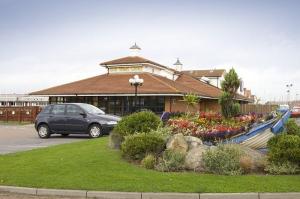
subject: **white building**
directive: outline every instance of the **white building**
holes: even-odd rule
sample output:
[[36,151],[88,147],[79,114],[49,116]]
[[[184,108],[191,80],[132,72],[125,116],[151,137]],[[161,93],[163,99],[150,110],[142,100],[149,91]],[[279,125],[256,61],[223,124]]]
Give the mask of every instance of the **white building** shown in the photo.
[[24,94],[0,94],[0,107],[19,106],[45,106],[48,104],[49,98],[50,97],[38,96],[32,96]]
[[190,75],[202,81],[210,84],[219,88],[221,88],[221,83],[224,79],[224,75],[226,74],[226,70],[224,69],[211,69],[209,70],[188,70],[182,71],[182,72]]

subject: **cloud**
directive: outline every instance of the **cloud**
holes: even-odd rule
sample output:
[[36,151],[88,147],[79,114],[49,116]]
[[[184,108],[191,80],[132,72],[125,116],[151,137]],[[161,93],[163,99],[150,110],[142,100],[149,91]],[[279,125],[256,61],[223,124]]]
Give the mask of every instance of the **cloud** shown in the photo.
[[229,68],[234,67],[244,80],[246,87],[252,89],[253,93],[263,98],[264,101],[283,98],[286,94],[285,84],[294,83],[292,94],[300,93],[300,87],[297,83],[300,76],[299,68],[300,60],[299,15],[297,2],[280,3],[260,2],[244,3],[230,2],[214,4],[209,2],[196,1],[186,2],[179,1],[174,3],[168,2],[118,2],[118,6],[113,2],[91,1],[89,3],[77,2],[70,4],[66,1],[61,2],[45,1],[39,3],[28,1],[24,4],[12,1],[8,1],[0,6],[0,92],[25,93],[100,74],[106,71],[97,64],[101,62],[129,55],[128,49],[133,42],[137,42],[142,48],[142,56],[165,65],[172,66],[178,56],[184,64],[184,69]]

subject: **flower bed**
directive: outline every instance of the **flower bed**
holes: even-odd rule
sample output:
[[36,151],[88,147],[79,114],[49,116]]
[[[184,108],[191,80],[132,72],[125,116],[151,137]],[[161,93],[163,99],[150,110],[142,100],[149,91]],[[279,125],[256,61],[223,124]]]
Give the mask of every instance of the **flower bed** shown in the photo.
[[176,118],[168,120],[167,125],[171,126],[173,134],[181,133],[184,135],[189,135],[193,136],[198,137],[205,141],[216,141],[226,139],[247,131],[249,128],[258,118],[255,114],[246,115],[242,115],[234,118],[228,119],[224,119],[221,115],[217,113],[207,112],[201,112],[198,117],[194,116],[189,118],[185,117]]

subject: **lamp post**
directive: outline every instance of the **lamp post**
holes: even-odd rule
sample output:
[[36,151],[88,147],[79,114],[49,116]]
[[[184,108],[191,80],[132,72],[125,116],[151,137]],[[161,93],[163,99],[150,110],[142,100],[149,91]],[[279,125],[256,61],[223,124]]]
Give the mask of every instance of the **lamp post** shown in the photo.
[[137,90],[138,86],[142,86],[142,85],[144,82],[144,80],[140,78],[139,77],[138,75],[134,75],[134,77],[129,79],[129,81],[130,85],[135,87],[135,110],[137,110],[138,99],[137,96]]
[[286,86],[288,90],[287,91],[287,104],[290,105],[290,97],[291,89],[293,85],[294,84],[287,84]]

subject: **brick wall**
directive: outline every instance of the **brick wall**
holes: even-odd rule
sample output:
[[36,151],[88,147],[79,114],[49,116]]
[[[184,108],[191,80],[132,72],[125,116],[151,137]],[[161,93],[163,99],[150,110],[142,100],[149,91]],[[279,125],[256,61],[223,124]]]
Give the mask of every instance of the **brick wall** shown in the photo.
[[[165,111],[172,112],[186,112],[187,110],[187,106],[182,97],[166,97],[165,100]],[[199,104],[194,106],[190,106],[189,109],[190,112],[209,111],[221,112],[220,111],[220,107],[218,103],[218,100],[206,99],[201,99]]]

